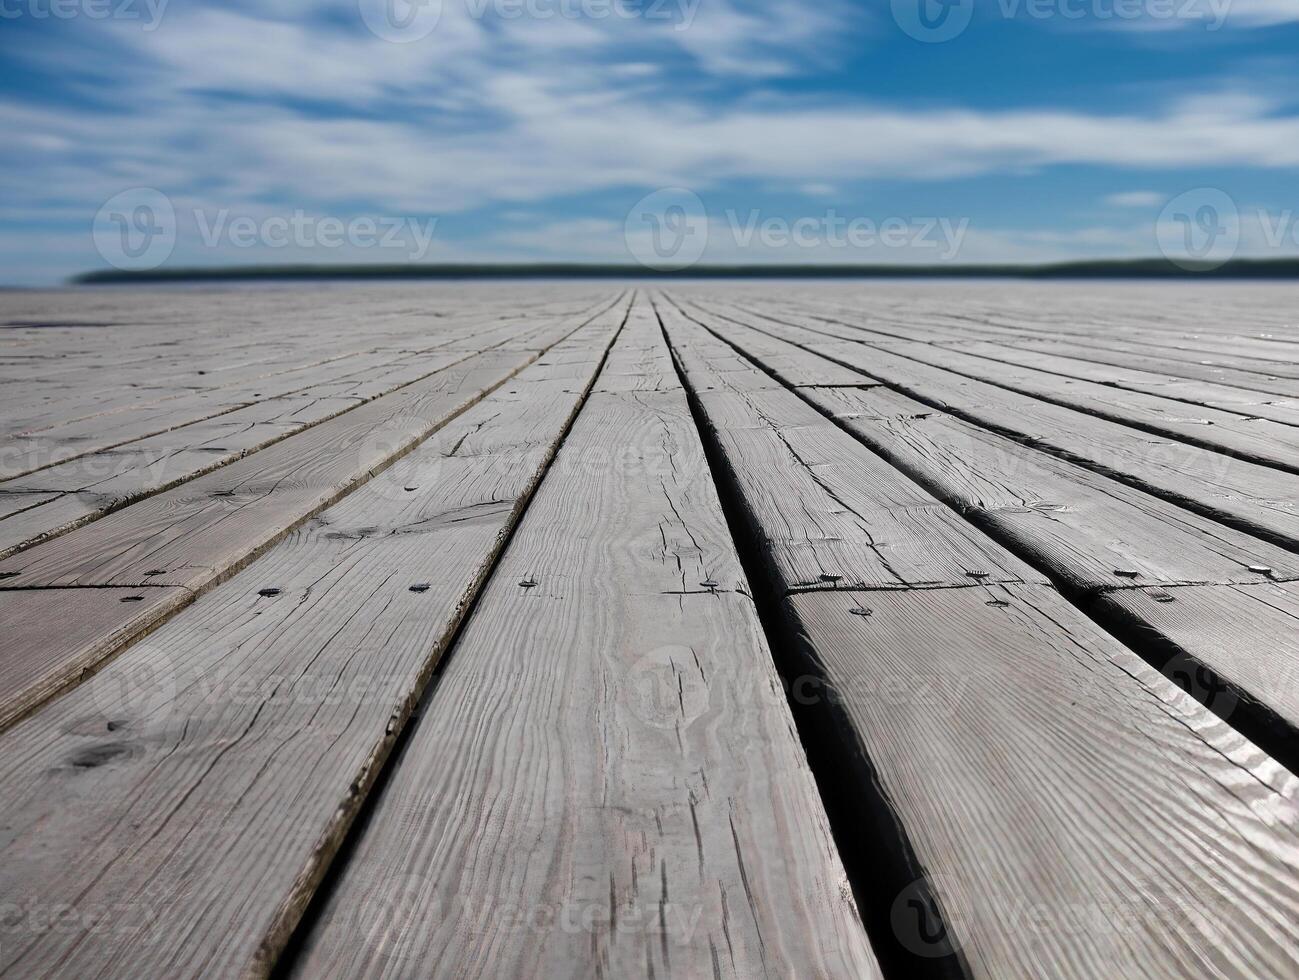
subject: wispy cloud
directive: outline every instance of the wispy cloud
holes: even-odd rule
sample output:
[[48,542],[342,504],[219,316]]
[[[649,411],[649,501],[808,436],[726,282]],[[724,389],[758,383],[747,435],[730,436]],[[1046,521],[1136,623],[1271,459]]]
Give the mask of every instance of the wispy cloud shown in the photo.
[[[13,46],[3,55],[58,80],[62,98],[0,98],[0,192],[11,206],[0,217],[26,235],[43,217],[50,247],[68,247],[64,268],[93,263],[87,224],[101,203],[126,187],[157,187],[183,210],[230,209],[265,215],[299,207],[318,214],[454,215],[486,210],[531,212],[533,230],[460,232],[463,251],[550,248],[556,257],[590,253],[589,243],[614,239],[630,204],[657,186],[687,186],[708,197],[744,184],[831,203],[867,181],[930,184],[1082,166],[1165,177],[1132,177],[1149,189],[1109,195],[1105,205],[1149,208],[1182,186],[1161,187],[1169,173],[1210,168],[1277,170],[1299,166],[1299,116],[1244,84],[1228,89],[1206,79],[1200,92],[1117,112],[1017,100],[1013,107],[961,104],[959,90],[917,104],[861,94],[851,82],[816,88],[846,65],[855,44],[882,43],[879,11],[836,0],[810,7],[792,0],[678,0],[673,18],[567,17],[557,1],[554,16],[505,18],[481,0],[445,0],[435,32],[416,44],[389,44],[363,28],[354,0],[238,0],[230,4],[174,3],[156,32],[127,23],[69,23],[56,42]],[[1299,20],[1299,9],[1269,0],[1233,0],[1240,25]],[[982,242],[1012,247],[1010,233],[983,232]]]
[[1167,196],[1158,192],[1150,191],[1133,191],[1111,194],[1103,197],[1103,203],[1114,207],[1131,208],[1141,208],[1160,207],[1166,202]]

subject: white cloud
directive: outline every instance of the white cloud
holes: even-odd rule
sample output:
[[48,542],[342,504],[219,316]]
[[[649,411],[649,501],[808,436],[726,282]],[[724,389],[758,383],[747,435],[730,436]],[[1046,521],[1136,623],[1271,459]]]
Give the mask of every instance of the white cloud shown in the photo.
[[[423,43],[389,45],[360,28],[354,0],[243,0],[222,10],[175,3],[157,32],[108,22],[95,36],[98,54],[88,57],[89,33],[68,31],[77,43],[28,53],[45,67],[92,80],[113,98],[108,109],[37,108],[30,102],[0,100],[0,194],[33,213],[90,218],[102,202],[128,186],[157,186],[184,208],[288,209],[409,216],[446,215],[487,206],[532,213],[554,199],[596,193],[629,206],[651,188],[690,186],[707,199],[716,187],[751,181],[833,201],[840,187],[870,179],[934,180],[990,173],[1028,173],[1058,165],[1096,165],[1137,171],[1229,167],[1299,167],[1299,120],[1272,101],[1244,91],[1212,91],[1153,110],[1115,114],[1049,109],[897,108],[864,100],[732,95],[723,102],[706,87],[795,74],[836,58],[851,23],[840,0],[812,6],[788,0],[700,0],[689,25],[611,19],[596,21],[475,19],[463,0],[446,0],[437,31]],[[602,214],[541,231],[522,227],[490,241],[491,247],[601,255],[620,241],[621,214]],[[1078,232],[1069,243],[974,228],[967,248],[1016,250],[1087,245]],[[1246,22],[1264,22],[1282,11],[1265,0],[1234,0]],[[1153,205],[1153,191],[1132,191],[1105,199],[1116,207]],[[105,36],[120,48],[112,57],[102,52]],[[83,248],[63,263],[85,264]]]
[[1286,23],[1299,22],[1299,5],[1293,0],[1229,0],[1230,5],[1227,20],[1230,25],[1249,27],[1261,27],[1274,26]]
[[1116,207],[1131,208],[1138,208],[1161,207],[1168,199],[1169,195],[1151,191],[1133,191],[1112,194],[1105,196],[1102,200],[1104,204]]

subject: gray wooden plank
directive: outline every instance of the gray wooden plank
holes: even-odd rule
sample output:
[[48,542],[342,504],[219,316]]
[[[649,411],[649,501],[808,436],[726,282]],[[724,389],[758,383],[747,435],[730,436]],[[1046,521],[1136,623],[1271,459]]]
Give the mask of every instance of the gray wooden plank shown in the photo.
[[[391,469],[293,532],[271,551],[107,665],[99,675],[0,737],[0,767],[7,790],[0,805],[0,895],[20,897],[24,908],[69,910],[56,926],[34,914],[0,946],[0,974],[116,977],[266,975],[273,966],[389,755],[447,645],[590,385],[619,320],[605,317],[560,345],[575,354],[564,379],[523,373],[452,422]],[[93,909],[111,913],[112,929],[96,929]],[[62,594],[106,596],[111,590],[71,589]]]
[[[282,315],[272,316],[274,332],[247,337],[247,353],[240,353],[241,335],[264,326],[266,310],[254,323],[239,323],[222,332],[204,330],[214,303],[196,300],[179,323],[152,327],[146,338],[154,353],[126,363],[101,350],[89,374],[68,373],[60,385],[44,371],[42,376],[15,381],[9,388],[28,388],[30,395],[5,414],[0,429],[24,448],[20,460],[41,466],[134,437],[147,436],[278,394],[288,394],[311,384],[355,374],[369,366],[418,358],[422,352],[448,348],[477,337],[488,347],[494,334],[510,335],[516,329],[493,312],[472,312],[435,320],[424,317],[385,317],[382,310],[366,310],[366,330],[359,336],[354,319],[318,315],[298,324]],[[117,325],[108,333],[115,350],[136,348],[130,329]],[[529,319],[540,325],[552,310],[545,305],[529,305]],[[9,455],[0,458],[0,474],[18,476]]]
[[[397,352],[364,350],[268,377],[183,391],[164,398],[139,400],[139,391],[119,382],[111,391],[127,404],[61,420],[56,424],[27,428],[7,437],[0,458],[0,475],[9,481],[30,473],[37,482],[49,479],[48,468],[96,452],[112,449],[171,432],[175,441],[183,438],[195,424],[255,408],[260,402],[288,396],[318,394],[350,395],[364,399],[412,382],[462,358],[466,354],[496,347],[517,335],[514,325],[496,326],[489,330],[475,329],[475,324],[426,339],[414,350]],[[368,380],[374,388],[367,389],[361,384]]]
[[[1216,711],[1225,701],[1211,697],[1221,684],[1245,705],[1232,721],[1290,765],[1299,746],[1299,686],[1277,681],[1287,676],[1285,652],[1294,624],[1273,617],[1230,614],[1231,656],[1224,656],[1220,629],[1165,631],[1168,622],[1201,621],[1222,607],[1250,590],[1181,588],[1185,586],[1254,586],[1299,579],[1299,562],[1293,553],[1218,524],[1151,495],[954,418],[882,386],[859,388],[802,388],[803,397],[1004,546],[1050,577],[1107,628],[1125,635],[1143,656]],[[767,356],[749,348],[748,339],[756,332],[734,327],[717,331],[765,365]],[[1190,683],[1202,666],[1214,672],[1198,687]],[[795,377],[808,378],[816,366],[806,362]],[[1139,596],[1109,595],[1135,589]],[[767,337],[768,350],[783,343]]]
[[[209,474],[152,497],[0,562],[0,606],[9,601],[13,591],[24,588],[176,585],[195,595],[246,565],[300,523],[358,487],[536,359],[538,354],[493,352],[472,357],[440,373],[282,441]],[[25,643],[44,645],[52,663],[62,656],[74,665],[77,651],[66,641],[56,620],[25,622]],[[47,681],[39,688],[6,690],[0,698],[0,728],[30,710]]]
[[998,363],[1028,367],[1065,378],[1085,380],[1122,390],[1152,394],[1198,406],[1213,408],[1251,418],[1261,418],[1292,426],[1299,424],[1299,401],[1273,393],[1226,384],[1219,380],[1189,379],[1164,372],[1098,363],[1052,351],[1021,350],[979,341],[940,344]]
[[[721,510],[689,410],[680,390],[629,390],[623,373],[610,392],[592,394],[460,639],[428,707],[297,964],[296,976],[487,977],[524,976],[879,977],[774,670]],[[620,446],[632,454],[590,473],[589,460]],[[629,346],[654,333],[656,323],[629,324]],[[664,374],[652,366],[645,377],[660,385]]]
[[[0,520],[0,557],[7,557],[28,546],[91,521],[112,510],[210,472],[298,432],[352,410],[369,401],[425,379],[468,358],[477,351],[455,351],[418,359],[398,371],[380,371],[344,385],[334,382],[309,387],[292,396],[268,398],[240,409],[152,436],[128,441],[109,451],[88,453],[0,484],[0,490],[37,490],[76,494],[76,501],[52,500],[44,511],[23,514],[23,536]],[[482,341],[482,350],[496,350],[507,341],[492,342]],[[526,336],[538,336],[532,329]],[[48,513],[48,522],[39,520]]]
[[1046,336],[1021,336],[1010,342],[1016,349],[1057,353],[1065,357],[1181,378],[1212,382],[1289,399],[1299,398],[1299,370],[1276,363],[1236,357],[1218,352],[1212,353],[1146,347],[1117,338],[1108,338],[1101,344],[1088,345]]
[[788,598],[790,630],[803,672],[822,680],[824,700],[834,707],[826,738],[838,739],[841,781],[854,780],[877,796],[862,807],[900,822],[919,862],[918,883],[903,882],[881,901],[902,945],[923,959],[956,949],[971,977],[1234,977],[1287,976],[1299,969],[1299,790],[1295,778],[1150,667],[1093,627],[1045,586],[1009,585],[975,589],[805,594]]
[[[770,455],[742,458],[722,434],[744,420],[714,412],[706,390],[694,394],[728,470],[743,523],[758,544],[763,587],[775,602],[789,658],[786,681],[803,689],[825,759],[836,769],[835,788],[858,825],[895,838],[893,859],[875,861],[867,918],[892,924],[893,954],[926,964],[939,955],[958,956],[966,975],[980,977],[1254,975],[1292,972],[1299,964],[1299,781],[1092,622],[1048,585],[1017,582],[843,591],[834,587],[788,592],[782,567],[783,527],[753,502],[766,495],[762,475],[777,469]],[[688,336],[697,353],[707,347],[701,328],[680,317],[665,317],[670,341]],[[712,380],[697,366],[683,366],[689,386]],[[1024,928],[1013,912],[1027,908],[1044,929]],[[945,932],[917,918],[917,907],[941,916]],[[964,549],[933,536],[929,549]],[[1094,928],[1070,927],[1082,909]],[[874,531],[868,522],[855,534],[866,541]],[[770,425],[754,410],[748,426]],[[800,498],[791,485],[785,511]],[[1190,922],[1178,917],[1178,909],[1195,910]]]
[[[777,382],[762,374],[733,350],[660,303],[658,312],[670,329],[674,349],[691,350],[693,357],[682,363],[709,424],[730,465],[744,467],[734,478],[744,483],[743,505],[761,529],[760,545],[770,552],[781,590],[966,586],[978,581],[1046,581],[1042,576],[998,547],[920,487]],[[729,387],[723,383],[743,373],[733,366],[737,357],[754,380]]]
[[[18,720],[35,707],[85,679],[106,656],[145,631],[160,618],[186,605],[192,597],[186,589],[175,587],[151,588],[57,589],[14,590],[0,595],[0,633],[4,638],[4,649],[0,659],[0,691],[4,691],[4,710],[0,719],[6,726]],[[43,630],[31,628],[33,624],[53,624],[58,631],[58,643],[49,643]]]
[[1217,714],[1255,739],[1277,746],[1276,754],[1293,770],[1299,766],[1299,737],[1295,736],[1299,712],[1299,587],[1290,582],[1267,585],[1207,585],[1172,589],[1144,588],[1117,591],[1096,596],[1091,607],[1095,616],[1138,631],[1162,653],[1161,671]]
[[[1299,561],[1291,552],[1214,522],[1107,477],[949,415],[852,371],[861,385],[814,386],[817,363],[805,360],[797,372],[787,373],[770,354],[794,345],[733,324],[712,322],[708,328],[788,385],[799,379],[803,398],[935,495],[1053,578],[1082,594],[1137,585],[1252,584],[1299,578]],[[801,352],[825,365],[827,378],[843,379],[846,368],[806,351]]]
[[[954,304],[948,313],[920,313],[913,308],[900,310],[886,317],[891,329],[922,328],[931,341],[958,344],[984,340],[1008,348],[1058,352],[1073,358],[1173,376],[1209,381],[1294,397],[1299,395],[1299,369],[1280,361],[1240,354],[1241,337],[1169,339],[1150,330],[1147,321],[1137,313],[1118,323],[1106,323],[1088,328],[1085,319],[1089,312],[1074,301],[1071,319],[1061,322],[1051,320],[1051,310],[1038,310],[1027,320],[1005,315],[1007,302],[984,313]],[[814,307],[843,314],[876,312],[878,304],[865,302],[857,308],[813,302]],[[778,306],[787,311],[798,308],[785,299]],[[771,306],[778,300],[769,293],[762,297]],[[1292,352],[1299,357],[1299,345]],[[804,296],[804,301],[818,297]]]
[[[1296,501],[1293,475],[1190,445],[1138,432],[1128,427],[900,357],[888,351],[826,336],[812,330],[736,318],[742,325],[773,329],[776,335],[888,385],[930,406],[1052,453],[1287,548],[1299,548],[1299,505]],[[707,319],[710,326],[723,330],[725,317]]]
[[[875,349],[874,341],[881,333],[894,341],[889,348],[895,355],[1054,404],[1083,411],[1094,416],[1267,465],[1299,473],[1299,428],[1267,419],[1247,419],[1237,413],[1130,390],[1123,391],[1092,381],[1060,377],[1040,370],[982,358],[958,349],[913,341],[895,331],[812,315],[808,317],[819,331]],[[806,320],[796,316],[795,326]]]

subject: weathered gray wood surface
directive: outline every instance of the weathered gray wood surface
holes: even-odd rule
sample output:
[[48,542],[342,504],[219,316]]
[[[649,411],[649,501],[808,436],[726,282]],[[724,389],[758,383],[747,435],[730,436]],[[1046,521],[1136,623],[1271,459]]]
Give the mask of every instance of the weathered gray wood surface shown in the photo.
[[776,676],[683,394],[668,387],[671,367],[656,321],[643,308],[611,357],[609,375],[586,405],[455,649],[433,697],[299,964],[299,976],[484,977],[869,977],[878,975]]
[[[32,926],[0,947],[0,975],[206,976],[268,973],[327,869],[453,634],[589,387],[622,318],[618,310],[550,350],[565,368],[534,365],[456,420],[387,472],[299,528],[252,566],[213,591],[63,698],[0,738],[0,771],[6,790],[0,809],[0,894],[21,896],[35,907],[67,907],[70,921],[57,928]],[[99,932],[90,927],[95,909],[110,910],[113,927]],[[117,590],[77,590],[60,594],[113,597]]]
[[[172,585],[197,594],[242,567],[298,524],[358,486],[545,353],[541,352],[491,352],[472,356],[436,374],[281,441],[218,470],[106,516],[97,521],[0,562],[0,609],[17,590],[33,588]],[[10,664],[5,671],[27,681],[0,694],[0,727],[11,724],[112,651],[99,642],[90,645],[70,637],[55,620],[25,620],[20,644],[47,650],[39,664]],[[124,640],[126,624],[149,628],[136,608],[123,611],[113,634]],[[573,324],[553,328],[552,345],[578,326]]]
[[[1224,655],[1220,631],[1179,628],[1172,637],[1162,629],[1170,620],[1203,622],[1220,601],[1240,600],[1236,591],[1219,593],[1182,586],[1258,585],[1299,580],[1299,560],[1290,552],[1187,511],[1161,499],[940,412],[858,374],[859,386],[843,386],[844,367],[818,358],[840,387],[800,387],[804,398],[1006,547],[1052,578],[1108,626],[1121,630],[1137,627],[1138,650],[1191,693],[1220,711],[1228,706],[1239,725],[1242,700],[1246,727],[1264,725],[1270,747],[1289,762],[1299,753],[1299,684],[1283,683],[1291,657],[1299,656],[1299,631],[1274,617],[1228,616],[1232,623],[1230,655]],[[802,349],[797,370],[788,370],[793,345],[718,318],[704,319],[710,331],[749,355],[787,384],[817,377],[816,355]],[[1141,597],[1108,596],[1113,591],[1147,589]]]
[[[161,491],[216,468],[289,435],[431,375],[482,351],[500,348],[516,350],[559,321],[540,309],[528,317],[526,330],[517,321],[497,322],[495,318],[442,329],[435,342],[421,341],[415,351],[385,351],[345,357],[280,376],[243,383],[243,391],[220,390],[224,404],[217,414],[177,406],[184,399],[172,399],[151,408],[163,414],[138,424],[124,417],[128,410],[92,416],[13,440],[3,448],[15,472],[38,467],[25,475],[0,482],[0,499],[9,494],[56,491],[59,495],[23,512],[19,520],[0,520],[0,556],[6,556],[39,541],[85,523],[132,500]],[[195,397],[209,398],[211,390]]]
[[[763,323],[782,337],[888,385],[934,408],[1060,456],[1291,549],[1299,549],[1299,504],[1296,500],[1296,476],[1270,467],[1145,433],[1126,426],[898,356],[883,348],[869,347],[798,327]],[[737,321],[750,326],[763,321],[736,315]]]
[[[991,977],[1213,974],[1242,977],[1299,968],[1299,781],[1099,628],[1048,586],[959,573],[964,536],[924,535],[928,575],[899,586],[843,592],[835,581],[816,589],[794,589],[783,567],[787,520],[761,503],[793,468],[772,453],[736,452],[730,432],[810,426],[809,407],[790,394],[787,409],[766,389],[743,416],[732,393],[719,411],[715,392],[696,390],[697,402],[722,453],[753,537],[762,543],[769,587],[781,605],[795,669],[818,683],[825,703],[812,713],[838,771],[836,789],[869,827],[900,825],[898,847],[909,847],[916,876],[923,879],[970,974]],[[907,906],[920,898],[896,866],[884,875],[898,891],[876,916],[891,915],[897,945],[922,960],[940,950],[924,942],[933,924],[916,922]],[[670,340],[693,348],[683,363],[690,386],[717,386],[707,367],[711,350],[726,364],[734,353],[683,316],[666,316]],[[891,495],[863,512],[861,527],[837,526],[836,535],[871,545],[878,513],[896,506]],[[847,445],[826,456],[793,461],[829,487],[837,487],[832,462],[853,457]],[[1204,911],[1191,921],[1168,921],[1168,904]],[[1066,926],[1081,908],[1100,919],[1092,930]],[[1042,931],[1015,924],[1014,910],[1026,907]],[[806,499],[793,476],[784,499]],[[1246,840],[1262,843],[1265,866]],[[863,496],[879,494],[868,476]],[[842,581],[861,577],[849,566]]]
[[0,972],[15,976],[263,975],[275,968],[306,976],[868,976],[893,973],[973,977],[1281,977],[1299,972],[1299,781],[1284,765],[1299,763],[1299,477],[1285,469],[1296,446],[1299,348],[1291,286],[680,283],[634,311],[595,375],[632,295],[614,284],[522,284],[0,293],[0,555],[0,843]]
[[1099,382],[1061,377],[1048,372],[977,356],[955,347],[943,347],[909,339],[899,332],[806,314],[791,321],[795,325],[811,325],[825,334],[873,347],[881,341],[888,342],[888,350],[896,356],[970,378],[1114,422],[1267,465],[1299,473],[1299,430],[1295,426],[1261,418],[1249,419],[1237,413],[1203,405],[1195,405],[1134,390],[1119,391]]

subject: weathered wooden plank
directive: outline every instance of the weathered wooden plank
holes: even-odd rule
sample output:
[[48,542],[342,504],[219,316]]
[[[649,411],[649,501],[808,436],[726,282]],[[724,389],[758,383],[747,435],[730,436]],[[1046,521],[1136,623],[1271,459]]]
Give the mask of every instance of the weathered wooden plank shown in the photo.
[[[1293,298],[1286,285],[1252,283],[1240,288],[1218,282],[1204,289],[1154,284],[1149,288],[1110,283],[1104,288],[1072,287],[1060,281],[1042,285],[1018,284],[1010,289],[989,284],[928,282],[913,284],[872,284],[868,292],[859,287],[819,283],[814,288],[761,294],[761,306],[803,313],[819,309],[829,315],[866,317],[891,327],[905,327],[917,323],[1001,336],[1045,335],[1070,338],[1090,345],[1106,345],[1125,337],[1162,353],[1179,350],[1234,356],[1247,355],[1283,368],[1299,359],[1299,338],[1283,312]],[[739,302],[756,298],[750,290],[747,295],[728,297]]]
[[801,670],[821,681],[830,711],[822,732],[838,746],[839,779],[866,789],[862,813],[899,821],[919,862],[918,884],[902,882],[880,902],[903,947],[923,958],[958,949],[972,977],[1284,977],[1299,969],[1299,791],[1295,778],[1135,656],[1093,628],[1047,587],[1009,585],[975,589],[795,595],[786,602]]
[[957,349],[913,341],[893,331],[813,316],[818,331],[875,349],[874,336],[883,333],[894,340],[888,349],[901,357],[987,383],[1060,406],[1080,410],[1097,417],[1267,465],[1299,473],[1299,428],[1266,419],[1249,420],[1236,413],[1129,390],[1121,391],[1096,382],[1060,378],[1050,373],[978,357]]
[[[937,409],[1057,455],[1285,547],[1299,548],[1299,503],[1295,501],[1294,477],[1284,472],[1183,443],[1146,435],[1125,426],[900,357],[880,348],[870,348],[793,326],[780,326],[776,335],[869,376]],[[707,319],[711,328],[724,329],[725,316]],[[761,321],[735,319],[744,326],[753,326]]]
[[1176,377],[1167,373],[1136,369],[1130,366],[1113,366],[1037,350],[1020,350],[978,341],[942,345],[1001,364],[1022,366],[1073,380],[1085,380],[1121,390],[1151,394],[1202,407],[1214,408],[1250,418],[1261,418],[1292,426],[1299,424],[1299,403],[1274,394],[1225,384],[1216,380],[1196,380]]
[[[239,347],[239,324],[233,337],[204,331],[202,324],[184,323],[184,333],[164,332],[176,352],[143,358],[135,364],[112,364],[111,383],[105,384],[104,364],[96,362],[90,379],[71,377],[61,386],[44,377],[17,382],[16,387],[28,386],[32,397],[5,414],[3,431],[19,438],[23,459],[41,465],[181,426],[265,397],[288,394],[333,378],[348,378],[373,367],[418,359],[430,351],[449,350],[468,340],[474,344],[466,353],[492,346],[495,339],[512,335],[518,328],[490,313],[436,320],[431,331],[428,318],[385,318],[382,311],[366,311],[365,347],[358,349],[355,322],[316,316],[309,331],[295,333],[285,318],[275,318],[273,340],[257,336],[251,349],[257,353],[225,362],[214,361],[213,356],[229,358],[231,347]],[[531,306],[528,317],[537,327],[546,322],[549,308]],[[8,454],[0,460],[0,474],[19,476]],[[190,314],[194,319],[205,320],[211,304],[196,303]],[[120,345],[134,346],[115,328],[113,335]],[[157,327],[149,336],[156,343]]]
[[[357,487],[538,358],[538,354],[479,354],[449,369],[284,440],[214,472],[157,495],[0,562],[0,606],[9,601],[13,589],[61,586],[182,586],[195,595],[241,568],[298,524]],[[26,621],[23,642],[48,649],[51,664],[63,656],[73,665],[78,651],[66,641],[56,620]],[[32,708],[35,692],[20,688],[0,694],[0,728]]]
[[[1006,317],[1004,305],[985,316],[972,315],[967,303],[963,312],[958,307],[946,314],[919,314],[913,307],[882,317],[890,330],[906,331],[906,335],[936,343],[965,344],[988,341],[1002,348],[1059,353],[1073,359],[1177,377],[1201,380],[1294,397],[1299,396],[1299,370],[1281,361],[1240,355],[1238,337],[1175,341],[1151,333],[1144,318],[1136,315],[1121,323],[1106,323],[1089,331],[1079,319],[1089,314],[1074,302],[1070,320],[1052,322],[1050,310],[1037,310],[1029,321]],[[802,308],[768,294],[761,295],[763,309],[808,312],[808,308],[877,318],[879,303],[870,301],[857,308],[829,305],[817,294],[805,294]],[[1292,356],[1299,357],[1299,346],[1294,347]]]
[[868,389],[805,389],[806,398],[969,519],[1033,560],[1040,569],[1082,593],[1142,585],[1175,585],[1221,583],[1264,583],[1276,577],[1299,578],[1299,560],[1290,552],[1104,476],[963,421],[883,387]]
[[[531,368],[464,414],[385,473],[292,533],[270,552],[106,666],[98,676],[0,737],[0,771],[7,789],[0,807],[0,893],[19,900],[20,909],[66,909],[56,926],[33,912],[0,948],[3,975],[150,976],[236,976],[269,972],[384,765],[430,676],[592,381],[620,320],[608,318],[580,331],[561,346],[582,358],[569,361],[568,378],[533,377]],[[97,909],[111,917],[111,929],[95,928]],[[64,594],[107,594],[107,590],[74,589]]]
[[[50,490],[78,494],[73,501],[63,500],[41,512],[23,515],[24,536],[0,520],[0,556],[8,557],[25,547],[90,521],[124,505],[209,472],[286,437],[355,408],[371,400],[427,378],[470,357],[476,351],[439,353],[435,359],[422,358],[399,371],[385,372],[342,385],[335,381],[308,388],[292,396],[269,398],[246,407],[150,437],[131,441],[114,450],[87,454],[0,484],[0,490]],[[494,350],[507,342],[485,343],[484,350]],[[528,329],[525,336],[536,337],[536,330]]]
[[1138,631],[1164,656],[1160,668],[1181,687],[1256,740],[1277,746],[1276,753],[1293,771],[1299,764],[1299,589],[1292,582],[1269,585],[1209,585],[1171,589],[1145,588],[1116,591],[1095,597],[1092,608],[1095,616]]
[[[769,552],[781,590],[965,586],[980,581],[1046,581],[993,543],[916,484],[777,382],[758,371],[732,349],[660,304],[660,314],[669,326],[674,349],[691,350],[692,358],[682,362],[709,423],[729,466],[740,468],[734,478],[744,484],[743,504],[760,528],[760,545]],[[754,377],[730,387],[727,383],[746,375]],[[738,357],[743,368],[732,367]]]
[[25,492],[0,492],[0,520],[7,518],[31,509],[55,498],[60,494],[53,492],[41,492],[27,491]]
[[[890,954],[900,963],[960,955],[967,975],[980,977],[1221,975],[1245,977],[1299,967],[1299,781],[1099,628],[1048,585],[1017,583],[843,591],[835,588],[788,592],[782,565],[780,516],[755,507],[769,459],[741,459],[722,435],[738,421],[714,412],[707,391],[695,395],[729,473],[742,520],[760,546],[763,587],[782,617],[782,639],[790,655],[785,679],[802,688],[824,763],[836,767],[835,789],[855,825],[892,838],[891,859],[853,860],[873,876],[865,910],[869,921],[891,923]],[[697,352],[707,347],[700,326],[666,316],[669,338],[689,337]],[[1169,903],[1204,912],[1192,922],[1169,921]],[[1054,925],[1040,932],[1016,924],[1015,909],[1032,909],[1033,922]],[[748,426],[779,424],[765,391],[767,420],[755,410]],[[1101,920],[1095,929],[1075,927],[1079,909]],[[684,369],[689,385],[711,380],[697,367]],[[930,551],[965,548],[932,536]],[[940,916],[947,933],[917,916],[924,911]],[[867,522],[856,534],[869,542]]]
[[[0,475],[11,481],[30,473],[28,485],[40,485],[51,478],[47,468],[94,453],[129,445],[167,433],[176,444],[206,420],[227,421],[232,414],[252,415],[260,403],[289,396],[351,396],[363,401],[427,376],[469,354],[497,347],[519,335],[514,324],[483,331],[469,345],[470,327],[439,336],[436,343],[423,342],[417,350],[397,353],[365,351],[272,376],[185,392],[165,398],[133,402],[111,411],[103,410],[42,427],[28,428],[8,438],[0,459]],[[130,399],[131,389],[120,385],[115,391]],[[540,328],[540,322],[525,332],[530,335]],[[10,489],[10,483],[2,483],[0,489]]]
[[1299,561],[1288,551],[1216,523],[1139,490],[937,410],[852,371],[860,385],[814,386],[817,362],[826,365],[826,375],[841,381],[848,369],[806,351],[798,372],[786,373],[776,355],[794,345],[733,324],[711,323],[710,328],[788,385],[799,378],[803,398],[925,488],[1053,578],[1082,593],[1135,585],[1250,584],[1299,577]]
[[[297,964],[299,976],[486,977],[523,976],[870,977],[878,975],[750,599],[737,591],[744,582],[689,411],[681,391],[632,389],[592,395],[460,639],[426,711]],[[589,461],[613,447],[632,447],[625,463],[589,470]],[[657,328],[644,322],[628,338],[632,344]],[[654,366],[646,379],[660,385],[664,375]],[[626,373],[609,380],[626,389]]]
[[[1128,634],[1140,653],[1211,708],[1220,709],[1224,698],[1213,699],[1217,684],[1231,686],[1233,711],[1243,698],[1244,709],[1231,720],[1289,764],[1299,749],[1299,687],[1277,682],[1286,676],[1283,631],[1276,617],[1231,614],[1232,655],[1224,656],[1220,631],[1177,629],[1175,638],[1164,631],[1170,619],[1181,623],[1183,614],[1200,622],[1238,595],[1230,589],[1185,589],[1180,586],[1260,585],[1299,578],[1299,562],[1292,553],[1213,522],[1143,492],[946,415],[883,386],[863,388],[802,388],[803,397],[1008,549],[1051,577],[1110,630]],[[755,332],[733,327],[717,331],[754,357],[746,342]],[[1216,680],[1193,683],[1205,665]],[[1107,595],[1140,586],[1138,596]],[[797,376],[807,377],[815,368],[808,363]],[[766,337],[769,348],[782,342]]]
[[[183,587],[148,588],[42,589],[9,591],[0,596],[0,634],[5,640],[0,662],[0,691],[4,691],[4,710],[0,719],[6,726],[71,685],[80,682],[104,658],[154,622],[188,603],[192,597]],[[42,629],[33,629],[35,623],[58,629],[58,644],[49,643]]]
[[1292,399],[1299,398],[1299,372],[1292,367],[1284,374],[1285,366],[1278,363],[1233,357],[1227,354],[1184,351],[1163,347],[1154,349],[1115,338],[1109,338],[1101,344],[1086,345],[1046,336],[1024,336],[1011,342],[1015,349],[1047,352],[1082,361],[1216,383]]

